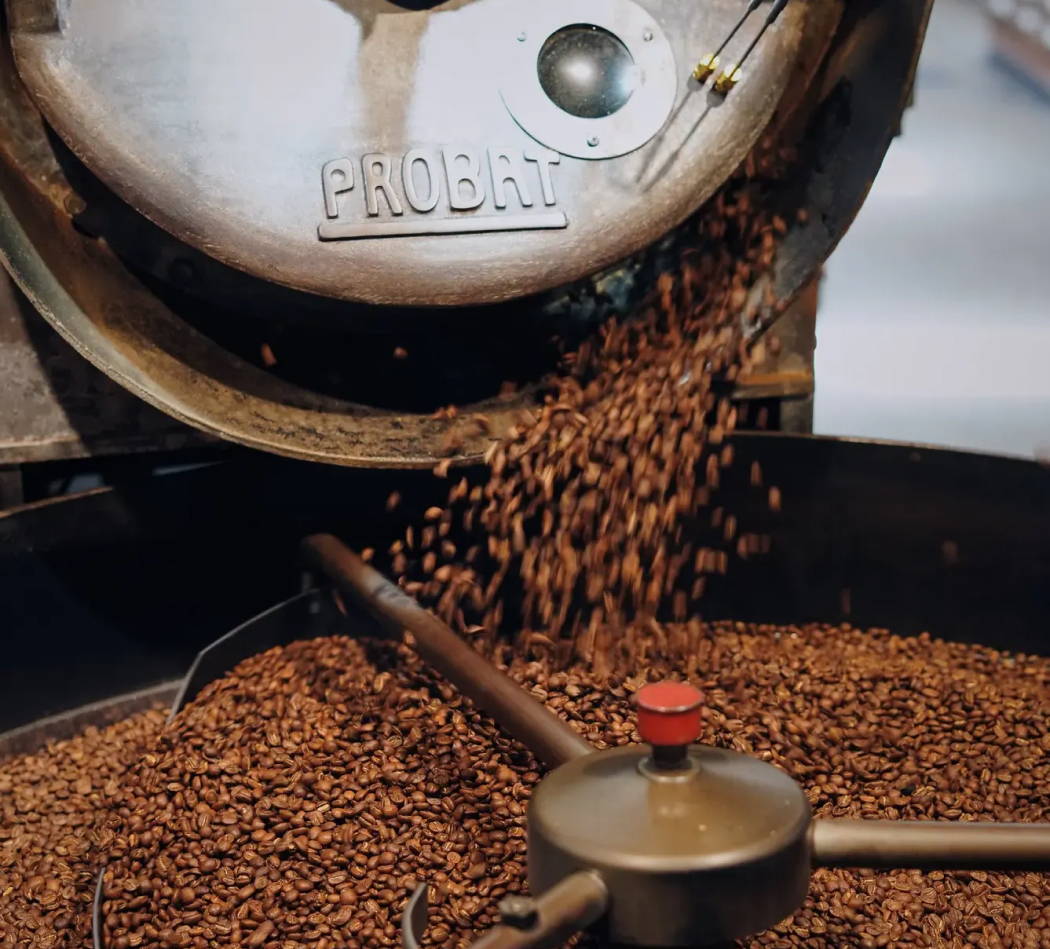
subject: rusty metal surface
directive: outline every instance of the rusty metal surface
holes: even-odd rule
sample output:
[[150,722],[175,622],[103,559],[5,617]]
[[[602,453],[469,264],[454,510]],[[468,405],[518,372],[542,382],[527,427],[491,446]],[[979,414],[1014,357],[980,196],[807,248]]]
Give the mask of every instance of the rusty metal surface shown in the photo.
[[933,0],[883,0],[879,2],[848,2],[830,51],[807,93],[808,105],[799,110],[809,124],[800,139],[793,205],[805,211],[805,220],[789,219],[789,230],[780,247],[771,289],[779,300],[792,300],[814,276],[814,262],[826,260],[851,224],[868,193],[893,137],[900,132],[900,117],[907,106]]
[[[840,6],[836,0],[792,4],[756,50],[744,79],[726,100],[686,79],[696,57],[725,34],[738,12],[737,0],[692,3],[652,0],[645,7],[672,42],[678,97],[670,121],[649,144],[624,157],[594,162],[544,150],[516,124],[501,97],[519,34],[529,35],[530,7],[515,0],[476,0],[395,15],[381,4],[366,25],[353,3],[308,0],[292,5],[254,0],[193,0],[157,10],[129,0],[89,0],[66,7],[63,16],[41,28],[34,0],[8,0],[18,68],[39,107],[73,152],[130,204],[180,239],[225,263],[271,281],[326,296],[388,304],[457,305],[504,300],[559,286],[601,269],[646,246],[684,219],[737,168],[785,98],[798,98],[799,53],[829,35]],[[485,199],[475,213],[457,209],[444,166],[473,164]],[[532,203],[511,195],[503,209],[486,183],[499,151],[498,175],[513,166]],[[427,168],[438,191],[414,198],[400,177],[409,162]],[[484,228],[497,233],[429,233],[378,239],[393,229],[424,231]],[[756,16],[724,54],[738,55],[761,24]],[[568,226],[537,230],[541,217],[564,216]],[[367,239],[337,240],[352,233]]]
[[812,281],[778,319],[767,336],[753,351],[754,361],[746,373],[741,374],[734,388],[734,397],[739,400],[777,398],[804,398],[812,395],[814,391],[813,365],[816,342],[816,321],[819,297],[819,277]]
[[5,382],[0,390],[0,466],[42,461],[152,450],[173,450],[209,442],[202,432],[179,423],[136,398],[76,354],[32,308],[5,273],[0,273],[0,377]]

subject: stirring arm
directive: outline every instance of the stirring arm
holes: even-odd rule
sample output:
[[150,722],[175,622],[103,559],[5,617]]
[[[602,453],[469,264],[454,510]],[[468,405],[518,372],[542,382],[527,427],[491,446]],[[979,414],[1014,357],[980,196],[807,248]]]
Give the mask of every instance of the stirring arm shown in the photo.
[[[588,870],[571,874],[537,898],[528,900],[532,915],[525,925],[500,925],[488,931],[471,945],[471,949],[549,949],[598,920],[606,911],[608,904],[608,892],[600,875],[596,871]],[[413,894],[402,915],[403,949],[419,949],[425,931],[427,919],[427,887],[424,883]]]
[[305,557],[310,564],[328,575],[339,589],[363,605],[382,623],[395,633],[410,632],[420,655],[480,708],[488,712],[499,725],[529,748],[539,759],[552,768],[593,751],[593,746],[511,679],[493,666],[433,614],[370,566],[332,535],[316,534],[305,539],[302,546]]
[[1050,824],[947,821],[923,821],[816,819],[811,826],[813,861],[816,866],[839,867],[1046,871],[1050,870]]

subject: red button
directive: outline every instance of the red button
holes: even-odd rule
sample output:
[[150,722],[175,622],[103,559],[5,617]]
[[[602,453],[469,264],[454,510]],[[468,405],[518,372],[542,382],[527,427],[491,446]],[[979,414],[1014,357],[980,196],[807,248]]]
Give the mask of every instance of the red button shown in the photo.
[[644,686],[636,693],[635,700],[638,710],[638,729],[643,741],[656,746],[677,746],[691,744],[699,737],[701,721],[700,709],[703,699],[702,692],[687,683],[670,681],[665,681]]

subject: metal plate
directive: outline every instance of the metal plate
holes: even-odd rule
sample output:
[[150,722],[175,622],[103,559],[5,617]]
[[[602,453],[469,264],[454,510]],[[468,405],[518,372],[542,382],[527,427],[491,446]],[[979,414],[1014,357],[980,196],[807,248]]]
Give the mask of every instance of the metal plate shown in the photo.
[[343,465],[429,467],[448,454],[447,437],[460,432],[458,457],[477,458],[511,423],[527,400],[478,402],[471,408],[487,417],[486,429],[473,426],[471,411],[450,422],[426,413],[384,410],[319,394],[284,381],[241,359],[186,323],[113,253],[111,246],[82,232],[64,209],[76,200],[38,113],[32,107],[13,70],[6,44],[0,47],[0,259],[34,308],[84,357],[129,391],[178,419],[208,433],[263,450]]
[[[598,6],[591,0],[534,0],[520,9],[517,19],[508,22],[500,38],[508,62],[500,92],[509,110],[522,129],[539,142],[563,154],[582,159],[604,159],[620,157],[643,146],[662,128],[671,112],[678,93],[679,77],[683,84],[689,73],[684,61],[676,61],[674,51],[658,20],[632,0],[611,0]],[[555,104],[542,87],[536,66],[540,51],[547,39],[564,26],[584,23],[602,29],[621,41],[632,59],[638,84],[621,108],[601,118],[582,118],[568,113]]]
[[[137,0],[81,0],[58,8],[40,0],[8,0],[12,44],[22,76],[36,103],[73,152],[129,203],[180,239],[226,263],[271,281],[332,297],[390,304],[449,305],[504,300],[566,284],[645,247],[682,220],[741,163],[784,98],[802,93],[791,85],[800,49],[819,30],[831,31],[836,0],[791,4],[749,61],[748,74],[726,101],[686,82],[690,65],[726,33],[739,13],[739,0],[648,0],[644,8],[668,39],[681,74],[675,112],[660,134],[631,155],[594,162],[540,149],[511,117],[500,95],[512,68],[535,74],[535,63],[511,61],[506,50],[508,26],[532,14],[520,0],[481,0],[393,14],[388,5],[310,0],[289,4],[273,0],[190,0],[160,7]],[[503,208],[491,171],[513,175],[531,194],[531,207],[507,181]],[[756,15],[725,53],[738,55],[760,26]],[[667,113],[662,97],[653,122]]]
[[[98,239],[79,220],[83,203],[67,162],[15,73],[7,42],[0,49],[0,256],[34,306],[83,355],[123,386],[182,421],[243,444],[294,456],[351,465],[428,466],[447,453],[446,438],[455,429],[458,459],[480,458],[491,437],[471,422],[479,412],[494,436],[513,423],[516,409],[528,401],[475,403],[453,423],[418,413],[371,408],[345,399],[321,396],[250,365],[189,325],[150,289],[142,274],[164,281],[181,272],[196,272],[195,296],[220,296],[229,310],[256,313],[267,308],[288,321],[306,321],[309,302],[327,301],[288,291],[281,297],[265,279],[250,278],[167,236],[113,198],[104,211],[120,220]],[[773,299],[783,305],[809,282],[859,207],[900,117],[920,45],[930,0],[856,0],[835,33],[839,4],[806,4],[815,26],[807,30],[787,86],[800,94],[782,97],[767,128],[775,141],[800,141],[800,162],[789,190],[778,193],[788,229],[771,288]],[[651,144],[629,158],[669,153],[672,175],[676,148],[690,137],[677,114]],[[316,317],[333,325],[352,309],[387,323],[402,313],[329,301],[330,307]],[[620,272],[583,284],[582,304],[600,306],[622,281]],[[655,247],[625,270],[641,291],[662,251]],[[510,332],[506,309],[480,310],[476,315]],[[372,18],[359,14],[370,29],[395,5],[374,1]],[[398,280],[415,280],[414,260],[399,257]],[[666,174],[656,161],[643,170],[643,182]],[[609,229],[628,233],[636,222],[610,219]],[[526,317],[538,305],[531,299],[518,304]],[[471,293],[473,270],[463,278],[461,291]],[[393,248],[402,246],[400,239],[377,242]],[[414,312],[411,318],[426,321],[427,312]],[[318,180],[318,215],[324,213]],[[687,241],[688,222],[678,232]],[[745,91],[746,79],[730,98]],[[474,269],[486,267],[484,253]],[[793,212],[806,210],[805,223]]]
[[134,397],[83,359],[51,329],[14,286],[6,274],[0,271],[0,376],[5,382],[0,394],[0,465],[137,452],[178,450],[207,444],[212,441],[195,429],[182,425]]
[[224,676],[244,660],[272,648],[299,640],[339,635],[363,634],[382,637],[384,633],[369,616],[355,609],[349,617],[339,612],[329,592],[311,589],[274,606],[240,625],[204,648],[197,656],[180,684],[172,703],[169,722],[210,683]]

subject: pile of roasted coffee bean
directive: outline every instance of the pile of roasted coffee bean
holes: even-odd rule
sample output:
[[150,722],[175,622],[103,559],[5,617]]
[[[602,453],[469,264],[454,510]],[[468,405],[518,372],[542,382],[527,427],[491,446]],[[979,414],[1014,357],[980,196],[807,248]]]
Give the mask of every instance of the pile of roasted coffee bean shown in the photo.
[[[417,880],[434,887],[429,943],[459,947],[495,921],[499,898],[522,887],[525,876],[525,816],[528,797],[541,772],[535,761],[401,646],[329,639],[298,643],[250,659],[191,703],[129,776],[103,851],[112,863],[105,890],[106,939],[114,948],[234,945],[288,949],[399,945],[398,914]],[[902,818],[1049,820],[1050,812],[1050,661],[977,647],[833,626],[779,627],[690,622],[623,630],[623,661],[633,652],[640,674],[596,674],[588,664],[563,669],[509,654],[509,673],[598,746],[637,740],[629,696],[648,679],[683,675],[704,689],[707,703],[702,740],[773,761],[802,783],[819,815]],[[1050,937],[1050,887],[1036,874],[819,871],[803,908],[751,944],[782,946],[1046,946]]]
[[163,714],[152,710],[102,729],[90,728],[74,739],[57,742],[38,752],[9,759],[0,764],[0,945],[2,949],[78,947],[89,943],[91,909],[97,875],[108,842],[103,828],[123,794],[125,773],[157,739],[165,721]]

